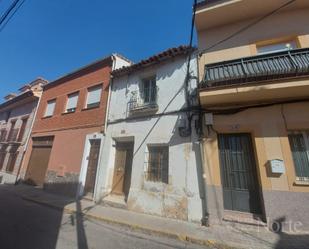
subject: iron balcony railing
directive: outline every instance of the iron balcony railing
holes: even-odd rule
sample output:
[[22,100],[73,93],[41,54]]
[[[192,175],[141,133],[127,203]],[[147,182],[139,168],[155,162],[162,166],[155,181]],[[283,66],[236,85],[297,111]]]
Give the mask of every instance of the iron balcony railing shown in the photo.
[[201,88],[206,88],[231,85],[245,83],[251,83],[259,81],[264,81],[309,75],[309,48],[305,48],[303,49],[298,49],[265,54],[227,61],[205,65],[205,73],[204,78],[201,84]]
[[155,109],[158,107],[157,102],[157,88],[152,88],[148,90],[150,91],[144,91],[142,97],[139,91],[135,91],[131,92],[131,97],[129,102],[128,105],[129,112],[132,112],[140,110]]

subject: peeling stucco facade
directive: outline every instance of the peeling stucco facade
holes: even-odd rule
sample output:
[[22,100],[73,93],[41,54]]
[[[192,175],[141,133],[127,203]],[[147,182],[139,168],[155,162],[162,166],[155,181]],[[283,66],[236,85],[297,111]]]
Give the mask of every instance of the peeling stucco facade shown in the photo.
[[[194,128],[190,137],[180,137],[178,130],[180,120],[184,118],[185,114],[177,111],[185,107],[184,80],[186,73],[186,55],[177,57],[130,74],[114,78],[112,85],[107,130],[102,151],[102,159],[99,166],[99,176],[97,190],[97,200],[103,201],[111,195],[115,167],[116,143],[120,141],[129,141],[134,142],[134,147],[130,189],[125,205],[128,210],[177,219],[200,222],[202,215],[202,207],[198,179],[198,170],[195,164],[200,163],[198,159],[199,148],[196,144],[197,138]],[[156,115],[165,112],[174,112],[174,114],[148,117],[147,113],[141,114],[135,119],[126,120],[129,114],[127,108],[132,92],[140,90],[142,79],[155,76],[158,94]],[[146,176],[148,155],[147,146],[153,144],[162,144],[167,145],[169,149],[168,172],[168,183],[149,181]],[[197,68],[195,56],[191,62],[191,71],[193,75],[197,75],[196,68]],[[189,83],[195,88],[197,83],[193,80]],[[194,119],[191,124],[194,125]]]

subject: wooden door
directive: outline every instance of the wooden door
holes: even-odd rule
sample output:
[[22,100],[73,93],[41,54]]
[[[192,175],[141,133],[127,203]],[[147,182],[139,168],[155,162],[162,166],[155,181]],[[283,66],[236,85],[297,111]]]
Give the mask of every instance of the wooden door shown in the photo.
[[86,177],[84,190],[84,194],[87,195],[93,196],[95,188],[96,178],[98,164],[100,149],[101,140],[99,139],[92,139],[94,140],[90,140],[90,151],[88,159],[87,173]]
[[260,200],[256,166],[252,143],[250,134],[220,134],[218,137],[220,156],[221,176],[223,189],[224,209],[261,214]]
[[33,143],[32,150],[30,158],[27,169],[26,176],[25,178],[26,182],[30,183],[34,185],[43,186],[45,180],[46,172],[48,167],[53,141],[53,137],[39,137],[37,138],[33,138]]
[[132,160],[133,156],[133,143],[117,143],[116,146],[116,150],[115,163],[113,180],[112,193],[118,195],[128,195],[129,190],[131,181]]

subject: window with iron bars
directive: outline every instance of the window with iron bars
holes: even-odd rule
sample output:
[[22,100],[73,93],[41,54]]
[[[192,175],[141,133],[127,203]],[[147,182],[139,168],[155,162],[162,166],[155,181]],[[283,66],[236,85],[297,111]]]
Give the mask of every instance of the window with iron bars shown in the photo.
[[168,146],[164,145],[149,145],[148,148],[148,153],[147,158],[149,160],[145,163],[147,164],[146,171],[146,177],[147,181],[158,182],[162,182],[168,184],[168,179],[169,169],[168,171],[169,163],[169,150]]
[[295,168],[296,180],[300,181],[304,181],[308,182],[309,180],[309,132],[301,131],[297,132],[291,132],[289,135],[289,140],[293,158]]

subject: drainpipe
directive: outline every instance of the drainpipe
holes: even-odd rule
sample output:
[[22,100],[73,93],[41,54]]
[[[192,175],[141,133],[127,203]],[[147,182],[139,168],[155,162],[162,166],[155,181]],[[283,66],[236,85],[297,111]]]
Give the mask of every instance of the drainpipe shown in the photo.
[[21,160],[21,163],[18,169],[17,176],[16,174],[15,183],[13,184],[17,185],[20,172],[24,162],[23,160],[28,146],[29,145],[29,141],[32,133],[32,131],[37,114],[40,103],[42,98],[43,91],[42,89],[41,96],[39,98],[34,115],[32,119],[32,121],[29,132],[27,136],[26,141],[24,145],[23,152]]
[[[112,83],[113,82],[112,78],[110,78],[109,89],[108,93],[108,97],[106,111],[104,127],[104,135],[106,134],[107,130],[107,124],[109,112],[110,107],[110,103]],[[117,59],[115,55],[113,53],[112,58],[113,63],[112,68],[112,73],[115,70],[116,66],[116,59]]]
[[204,141],[201,137],[198,141],[199,145],[200,152],[201,166],[200,164],[201,179],[203,195],[202,202],[203,200],[203,216],[201,220],[202,225],[208,227],[209,225],[209,212],[207,200],[207,188],[206,177],[204,169],[205,162],[204,153]]
[[[205,159],[204,141],[205,141],[203,137],[204,136],[203,127],[203,114],[202,110],[199,96],[198,96],[197,97],[198,105],[200,109],[198,115],[199,119],[198,122],[199,128],[198,135],[199,137],[198,142],[201,162],[200,169],[201,176],[200,176],[203,194],[202,203],[203,201],[202,207],[203,205],[203,216],[201,220],[202,225],[208,227],[209,225],[209,211],[207,199],[208,194],[207,196],[208,191],[207,187],[206,176],[204,168],[206,160]],[[198,77],[197,86],[197,95],[198,95],[198,86],[200,81],[200,67],[199,69],[200,62],[200,58],[198,54],[196,55],[197,71],[197,79]]]
[[[103,155],[102,157],[103,150],[105,146],[105,138],[107,131],[107,125],[109,112],[110,106],[110,100],[111,96],[112,84],[113,81],[111,77],[110,78],[109,87],[107,103],[106,110],[104,127],[103,142],[102,146],[100,150],[100,156],[98,162],[98,177],[97,177],[95,185],[96,185],[95,190],[94,196],[93,198],[96,203],[99,202],[97,195],[98,189],[97,191],[98,184],[100,177],[100,165],[102,165]],[[116,67],[116,55],[113,54],[111,57],[113,62],[112,65],[112,71],[114,71]]]

